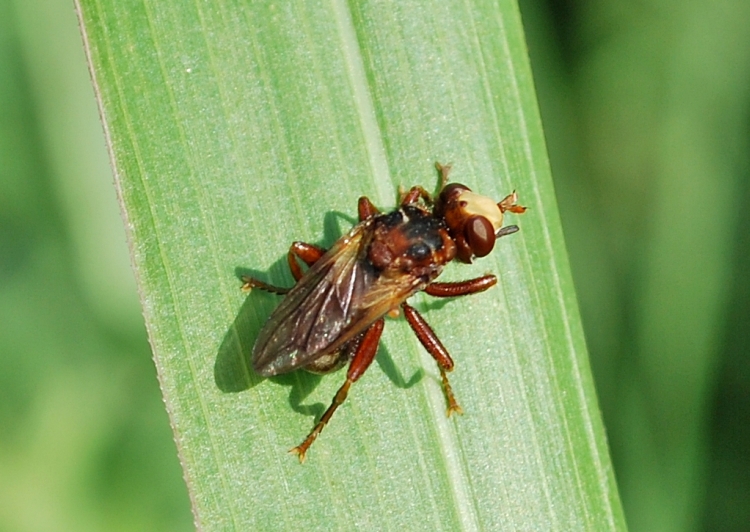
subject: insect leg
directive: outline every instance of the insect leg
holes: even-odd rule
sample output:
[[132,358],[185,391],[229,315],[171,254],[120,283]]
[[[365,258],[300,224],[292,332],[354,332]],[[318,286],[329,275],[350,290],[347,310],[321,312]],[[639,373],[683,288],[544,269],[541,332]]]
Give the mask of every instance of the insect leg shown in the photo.
[[311,266],[325,254],[325,249],[315,245],[297,241],[292,243],[288,252],[287,258],[289,267],[294,278],[297,282],[303,276],[303,272],[299,262],[295,259],[300,258],[308,267]]
[[426,293],[435,297],[454,297],[472,294],[484,291],[497,284],[497,277],[493,275],[485,275],[485,276],[458,282],[434,282],[428,285],[424,290]]
[[442,190],[447,185],[448,181],[448,176],[452,167],[451,163],[444,165],[436,161],[435,166],[440,174],[441,181],[440,185],[439,190]]
[[407,321],[424,347],[432,356],[438,364],[445,393],[448,406],[447,413],[449,417],[454,412],[462,415],[463,411],[458,404],[453,393],[447,377],[447,372],[452,371],[454,364],[447,350],[426,321],[415,309],[406,303],[402,303],[402,307]]
[[254,288],[258,288],[274,294],[281,295],[288,293],[290,289],[288,288],[278,287],[248,276],[242,275],[241,280],[243,284],[240,289],[245,292],[249,292]]
[[371,217],[380,212],[374,205],[367,197],[363,196],[364,197],[360,197],[358,204],[358,213],[360,222]]
[[[311,267],[326,251],[324,248],[302,242],[294,242],[290,247],[287,257],[288,263],[292,274],[296,282],[302,277],[303,272],[295,257],[297,257]],[[253,288],[258,288],[275,294],[282,295],[289,292],[291,288],[285,288],[272,285],[248,276],[242,276],[241,279],[243,283],[241,289],[246,292],[250,291]]]
[[429,192],[428,192],[421,186],[417,185],[412,187],[407,193],[403,194],[400,203],[401,206],[412,204],[416,203],[421,197],[428,205],[432,205],[432,198]]
[[289,451],[299,456],[300,462],[304,462],[306,452],[330,420],[337,408],[346,400],[350,386],[359,379],[371,364],[375,356],[384,325],[384,320],[381,318],[371,325],[364,334],[358,346],[355,354],[349,366],[346,379],[335,395],[332,402],[319,421],[304,441],[298,446]]

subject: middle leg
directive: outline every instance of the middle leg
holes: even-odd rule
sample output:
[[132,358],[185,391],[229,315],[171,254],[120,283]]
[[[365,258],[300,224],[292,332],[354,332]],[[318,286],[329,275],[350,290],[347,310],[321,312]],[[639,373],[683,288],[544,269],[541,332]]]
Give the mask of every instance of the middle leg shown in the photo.
[[453,371],[454,363],[447,350],[429,325],[419,313],[412,307],[405,302],[401,305],[403,309],[405,317],[419,340],[425,348],[437,362],[441,374],[441,378],[448,406],[447,414],[449,417],[452,413],[463,414],[462,408],[458,405],[447,377],[447,372]]

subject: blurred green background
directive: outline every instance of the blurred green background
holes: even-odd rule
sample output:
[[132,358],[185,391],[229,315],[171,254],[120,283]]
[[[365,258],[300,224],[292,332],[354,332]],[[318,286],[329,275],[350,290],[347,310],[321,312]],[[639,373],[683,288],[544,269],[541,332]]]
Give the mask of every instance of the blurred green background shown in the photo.
[[[750,2],[739,0],[704,2],[522,1],[521,5],[565,231],[604,418],[628,522],[632,531],[750,530],[750,213],[750,30]],[[122,225],[72,4],[67,0],[0,0],[0,439],[0,531],[191,530],[189,505],[142,323]]]

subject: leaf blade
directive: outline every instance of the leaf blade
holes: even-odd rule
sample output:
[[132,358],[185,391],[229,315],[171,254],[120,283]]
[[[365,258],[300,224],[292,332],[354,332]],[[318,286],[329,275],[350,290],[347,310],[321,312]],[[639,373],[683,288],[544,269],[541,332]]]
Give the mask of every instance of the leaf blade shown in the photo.
[[[131,222],[133,253],[155,357],[199,522],[208,529],[262,529],[307,527],[392,529],[467,530],[523,527],[624,529],[585,355],[516,6],[449,5],[429,8],[403,2],[394,10],[376,5],[237,6],[229,2],[186,9],[133,1],[130,10],[93,0],[81,3],[84,28],[91,33],[92,54],[125,212]],[[379,205],[393,204],[396,184],[434,183],[433,161],[457,163],[454,177],[484,194],[501,197],[515,185],[533,208],[521,221],[522,234],[500,241],[496,252],[478,265],[446,272],[446,278],[500,271],[503,280],[494,292],[447,304],[425,314],[438,332],[447,331],[458,367],[451,381],[468,414],[459,420],[445,420],[443,399],[434,365],[402,323],[388,323],[377,367],[367,373],[311,451],[309,463],[301,468],[282,451],[298,442],[337,388],[340,378],[320,379],[299,373],[262,382],[242,370],[242,356],[274,302],[252,294],[244,303],[231,272],[235,267],[270,268],[269,282],[290,283],[282,268],[286,241],[321,239],[320,221],[324,219],[323,243],[331,245],[359,194],[374,195]],[[234,393],[223,392],[216,377],[220,363],[234,359],[223,368],[239,372]],[[127,44],[118,49],[114,34]]]

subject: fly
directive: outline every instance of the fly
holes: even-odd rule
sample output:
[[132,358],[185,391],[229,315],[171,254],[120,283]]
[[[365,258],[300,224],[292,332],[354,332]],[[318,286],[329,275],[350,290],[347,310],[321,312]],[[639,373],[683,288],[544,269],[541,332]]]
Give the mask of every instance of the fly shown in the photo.
[[[517,194],[513,192],[498,203],[457,183],[448,184],[449,165],[436,164],[441,180],[440,191],[436,199],[418,185],[402,195],[399,208],[389,213],[381,213],[366,196],[359,199],[358,207],[359,223],[328,250],[311,244],[294,241],[288,253],[288,263],[296,284],[290,289],[273,286],[243,275],[243,290],[260,289],[285,296],[261,330],[252,350],[252,367],[259,376],[269,377],[301,368],[319,374],[330,373],[348,364],[346,379],[326,411],[304,441],[290,451],[304,461],[306,452],[347,397],[351,385],[358,380],[374,360],[386,316],[402,312],[418,339],[438,363],[449,414],[461,413],[446,374],[453,370],[454,362],[438,337],[417,310],[406,302],[409,297],[421,290],[434,297],[454,297],[483,292],[497,283],[497,276],[489,275],[458,282],[435,282],[445,265],[453,260],[468,263],[491,252],[498,238],[519,231],[516,225],[502,226],[505,212],[522,213],[527,209],[517,204]],[[300,261],[308,267],[305,272]]]

